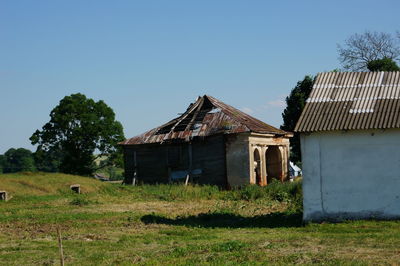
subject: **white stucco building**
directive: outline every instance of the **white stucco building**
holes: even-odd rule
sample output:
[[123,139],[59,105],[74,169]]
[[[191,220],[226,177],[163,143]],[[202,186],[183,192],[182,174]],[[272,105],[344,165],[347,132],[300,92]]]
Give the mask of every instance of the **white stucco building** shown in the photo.
[[301,133],[302,168],[303,172],[304,213],[303,217],[306,221],[330,219],[391,218],[400,218],[400,72],[346,72],[344,73],[322,73],[317,76],[314,86],[303,112],[296,126],[296,131]]

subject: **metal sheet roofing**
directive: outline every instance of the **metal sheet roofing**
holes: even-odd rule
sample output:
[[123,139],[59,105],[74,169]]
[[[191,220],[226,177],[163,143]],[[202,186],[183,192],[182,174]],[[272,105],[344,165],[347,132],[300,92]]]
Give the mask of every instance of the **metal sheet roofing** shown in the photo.
[[308,132],[338,130],[373,129],[377,129],[400,128],[400,72],[330,72],[326,73],[321,73],[317,76],[312,90],[295,128],[295,132]]
[[161,143],[167,141],[188,141],[194,137],[203,137],[218,134],[229,134],[251,132],[278,135],[282,136],[286,135],[290,136],[290,133],[281,130],[267,124],[231,106],[224,103],[210,96],[204,95],[203,97],[199,97],[196,102],[190,104],[186,112],[177,118],[157,128],[151,130],[140,135],[124,141],[119,144],[124,145],[131,145],[153,143]]

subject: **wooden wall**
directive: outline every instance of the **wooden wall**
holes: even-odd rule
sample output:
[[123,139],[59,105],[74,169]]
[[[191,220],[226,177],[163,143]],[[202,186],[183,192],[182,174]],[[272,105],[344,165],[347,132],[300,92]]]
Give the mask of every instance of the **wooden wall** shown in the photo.
[[136,155],[136,164],[137,178],[138,182],[147,183],[168,183],[170,179],[169,175],[170,171],[187,170],[190,168],[190,149],[192,154],[192,162],[191,166],[192,170],[197,169],[201,169],[201,174],[194,177],[191,182],[202,184],[214,184],[222,187],[226,186],[225,144],[223,135],[218,135],[205,138],[199,138],[192,141],[191,148],[188,143],[172,144],[146,144],[140,145],[124,146],[125,172],[125,182],[131,185],[134,174],[135,164],[135,153]]

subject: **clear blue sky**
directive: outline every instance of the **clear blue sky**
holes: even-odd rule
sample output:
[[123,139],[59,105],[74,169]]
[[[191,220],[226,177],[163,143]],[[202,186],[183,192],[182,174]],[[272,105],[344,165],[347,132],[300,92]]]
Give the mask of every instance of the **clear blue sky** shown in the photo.
[[139,1],[39,1],[1,0],[0,8],[0,153],[4,153],[9,147],[24,147],[34,150],[28,139],[33,132],[49,120],[49,113],[65,95],[80,92],[97,100],[102,99],[114,109],[118,120],[122,122],[126,137],[132,137],[167,121],[183,111],[198,95],[209,94],[254,116],[274,126],[280,126],[284,98],[303,76],[340,67],[337,57],[336,45],[343,42],[349,35],[369,30],[393,33],[400,29],[399,22],[400,1],[237,1],[233,0],[191,1],[187,0]]

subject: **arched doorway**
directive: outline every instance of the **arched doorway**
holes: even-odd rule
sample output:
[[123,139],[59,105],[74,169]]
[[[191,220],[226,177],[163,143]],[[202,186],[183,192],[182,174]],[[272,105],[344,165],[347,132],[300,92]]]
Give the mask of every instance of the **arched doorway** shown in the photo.
[[261,177],[261,160],[260,153],[258,149],[255,149],[253,154],[254,162],[254,174],[255,180],[254,178],[255,184],[260,185],[262,184]]
[[282,180],[282,157],[281,152],[278,146],[269,146],[265,153],[266,161],[267,182],[269,184],[271,183],[273,179]]

